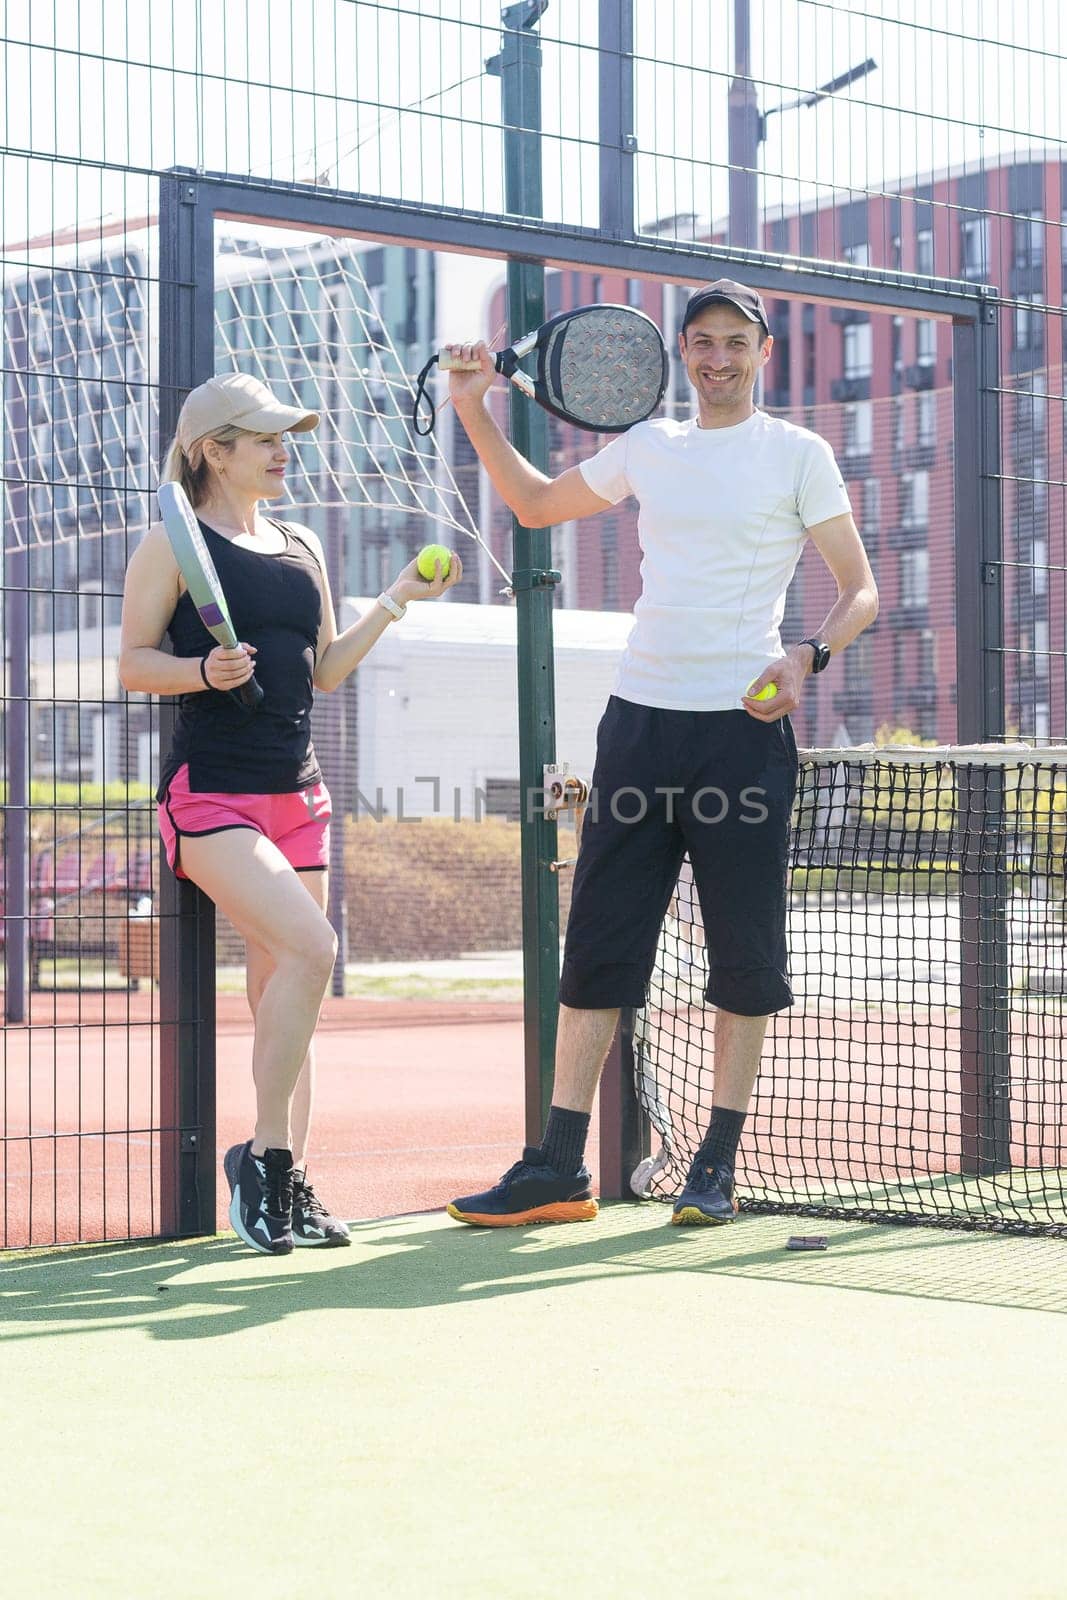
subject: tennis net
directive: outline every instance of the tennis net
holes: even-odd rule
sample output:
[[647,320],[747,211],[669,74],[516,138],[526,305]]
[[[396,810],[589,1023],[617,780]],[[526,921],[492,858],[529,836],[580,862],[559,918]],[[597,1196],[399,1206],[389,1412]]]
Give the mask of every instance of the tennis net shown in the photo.
[[[1067,1234],[1067,751],[986,747],[812,751],[803,755],[794,818],[788,910],[791,980],[796,1004],[772,1019],[737,1162],[741,1209]],[[707,972],[700,914],[686,865],[663,929],[646,1008],[623,1021],[638,1100],[659,1146],[634,1172],[634,1192],[665,1199],[679,1192],[710,1115],[714,1082],[714,1012],[702,1004]]]

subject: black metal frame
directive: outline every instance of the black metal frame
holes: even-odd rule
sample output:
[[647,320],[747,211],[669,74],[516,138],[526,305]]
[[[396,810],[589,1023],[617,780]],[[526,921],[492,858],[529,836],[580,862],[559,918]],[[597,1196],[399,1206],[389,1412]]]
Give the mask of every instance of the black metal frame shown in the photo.
[[[768,253],[641,236],[634,225],[632,15],[626,0],[600,0],[600,228],[588,229],[456,209],[430,213],[401,200],[270,183],[223,173],[178,169],[161,180],[161,433],[170,435],[182,394],[213,372],[213,257],[215,221],[228,218],[505,258],[516,268],[584,267],[679,283],[738,275],[769,296],[949,320],[953,333],[957,571],[958,738],[979,743],[1002,733],[1003,683],[997,313],[997,291],[993,287],[784,257]],[[210,1231],[215,1226],[213,909],[195,890],[163,871],[161,942],[161,999],[164,1106],[174,1105],[172,1130],[164,1140],[164,1232]],[[982,1141],[984,1162],[1001,1165],[1007,1152],[1001,1116],[994,1113],[995,1086],[1004,1080],[1003,1045],[982,976],[1002,931],[1003,908],[983,902],[979,940],[964,949],[974,1013],[967,1034],[974,1046],[964,1071],[983,1127],[1000,1132]],[[627,1193],[626,1176],[647,1148],[647,1132],[637,1111],[624,1025],[601,1084],[601,1178],[606,1197]],[[542,1073],[527,1089],[527,1122],[543,1107],[544,1024],[528,1016],[527,1061],[536,1056]],[[550,651],[550,629],[541,628],[535,648]]]

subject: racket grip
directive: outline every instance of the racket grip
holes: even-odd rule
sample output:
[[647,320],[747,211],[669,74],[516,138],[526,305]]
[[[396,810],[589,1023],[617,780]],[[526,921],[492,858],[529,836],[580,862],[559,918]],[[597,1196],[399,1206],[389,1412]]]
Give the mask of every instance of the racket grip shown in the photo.
[[247,712],[256,712],[264,697],[264,692],[253,675],[236,689],[231,692]]
[[[468,372],[480,371],[480,362],[475,360],[465,361],[453,356],[447,349],[443,349],[438,352],[438,366],[441,371]],[[494,362],[497,372],[502,371],[500,354],[494,356]]]

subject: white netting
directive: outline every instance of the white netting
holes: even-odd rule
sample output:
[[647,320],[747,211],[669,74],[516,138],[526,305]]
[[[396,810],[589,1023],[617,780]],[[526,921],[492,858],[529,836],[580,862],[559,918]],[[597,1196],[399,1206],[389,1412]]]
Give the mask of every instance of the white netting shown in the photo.
[[[417,351],[434,340],[433,284],[404,275],[403,262],[416,253],[309,235],[279,245],[270,229],[242,234],[219,226],[215,295],[216,369],[250,371],[281,395],[323,415],[314,434],[294,436],[286,503],[295,512],[314,515],[315,508],[360,508],[397,547],[462,536],[483,543],[445,452],[435,439],[416,436],[411,423],[413,382],[389,325],[408,334],[406,348]],[[159,241],[154,225],[107,250],[71,248],[67,261],[11,275],[5,285],[6,321],[12,361],[5,389],[6,547],[40,546],[120,532],[137,534],[156,513],[152,501],[158,459],[167,441],[159,438],[157,297],[152,281]],[[362,262],[377,262],[383,281],[370,288]],[[505,580],[505,569],[485,550]]]

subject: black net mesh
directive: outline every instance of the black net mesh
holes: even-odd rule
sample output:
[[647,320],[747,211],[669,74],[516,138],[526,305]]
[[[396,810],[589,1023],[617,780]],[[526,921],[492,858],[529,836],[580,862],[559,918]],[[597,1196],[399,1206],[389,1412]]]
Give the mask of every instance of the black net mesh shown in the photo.
[[[737,1177],[742,1208],[1067,1234],[1067,967],[1064,936],[1067,929],[1067,752],[982,753],[959,750],[832,752],[804,758],[795,812],[789,904],[791,978],[796,1004],[773,1018],[738,1157]],[[665,923],[646,1009],[635,1017],[630,1038],[638,1094],[661,1147],[635,1174],[635,1189],[664,1199],[678,1193],[710,1115],[714,1086],[714,1012],[702,1006],[707,973],[700,915],[687,863]]]

